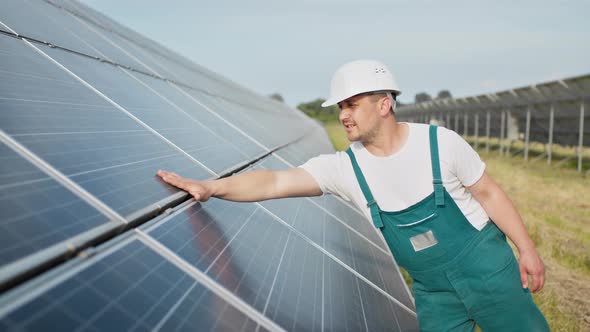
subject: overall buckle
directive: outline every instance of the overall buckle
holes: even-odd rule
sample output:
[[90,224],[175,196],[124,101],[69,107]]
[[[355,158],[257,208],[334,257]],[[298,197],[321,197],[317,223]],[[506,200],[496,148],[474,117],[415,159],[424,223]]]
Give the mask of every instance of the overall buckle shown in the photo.
[[382,220],[378,206],[376,201],[375,200],[371,200],[371,201],[367,203],[367,206],[370,210],[371,217],[374,225],[377,228],[381,228],[384,226]]
[[444,188],[443,183],[441,179],[433,179],[435,202],[436,206],[444,206]]

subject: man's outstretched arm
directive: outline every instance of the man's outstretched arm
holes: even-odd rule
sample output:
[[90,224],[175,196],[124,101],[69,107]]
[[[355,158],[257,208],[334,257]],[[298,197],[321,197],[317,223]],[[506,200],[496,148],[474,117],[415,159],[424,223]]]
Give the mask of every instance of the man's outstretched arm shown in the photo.
[[533,242],[527,232],[521,217],[511,201],[506,194],[492,178],[484,172],[483,176],[473,185],[467,188],[482,206],[488,215],[494,222],[514,243],[517,247],[520,254],[519,265],[521,277],[521,281],[524,288],[529,288],[528,277],[532,276],[532,284],[530,288],[531,292],[536,292],[542,289],[544,284],[544,265],[541,259],[537,253]]
[[198,201],[206,202],[210,197],[217,197],[227,200],[243,202],[252,202],[276,198],[312,196],[318,196],[322,194],[319,186],[313,177],[306,171],[300,168],[291,168],[291,169],[279,171],[273,170],[257,170],[232,176],[217,180],[203,181],[194,180],[185,178],[173,173],[161,170],[157,173],[164,181],[185,191],[192,195]]

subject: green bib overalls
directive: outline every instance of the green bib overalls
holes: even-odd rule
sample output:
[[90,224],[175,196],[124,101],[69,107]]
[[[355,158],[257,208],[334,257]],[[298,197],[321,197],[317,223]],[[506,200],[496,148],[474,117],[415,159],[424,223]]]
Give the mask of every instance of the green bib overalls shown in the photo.
[[473,331],[475,322],[485,331],[550,331],[547,323],[532,299],[528,289],[522,289],[518,264],[503,232],[491,221],[480,232],[471,225],[443,186],[440,169],[436,126],[430,126],[430,148],[434,189],[433,193],[421,201],[401,211],[390,212],[381,210],[374,199],[351,149],[346,151],[349,156],[360,187],[368,203],[374,225],[380,229],[398,264],[406,269],[413,279],[412,286],[421,331]]

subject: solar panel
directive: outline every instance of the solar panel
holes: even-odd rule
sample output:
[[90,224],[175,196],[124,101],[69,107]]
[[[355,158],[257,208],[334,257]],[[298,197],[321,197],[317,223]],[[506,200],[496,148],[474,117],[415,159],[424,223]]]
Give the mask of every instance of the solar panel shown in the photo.
[[[320,328],[322,312],[341,316],[335,321],[340,322],[346,319],[347,311],[340,307],[344,305],[338,301],[338,305],[330,306],[322,302],[321,293],[330,291],[333,296],[344,297],[345,305],[352,302],[361,307],[360,299],[354,293],[348,294],[333,279],[339,277],[354,282],[359,282],[350,273],[334,260],[327,257],[319,250],[299,235],[274,220],[273,216],[254,204],[234,203],[214,199],[209,203],[201,206],[193,204],[171,218],[149,227],[148,234],[153,237],[188,262],[205,273],[251,305],[277,322],[288,330],[295,329],[311,330]],[[391,300],[381,294],[367,300],[387,303]],[[408,310],[392,302],[393,313]],[[323,270],[330,270],[331,279],[324,279]],[[362,327],[362,316],[358,316],[355,323]],[[339,324],[337,330],[344,329]],[[295,311],[299,315],[291,315]]]
[[323,128],[318,128],[294,143],[287,146],[275,153],[277,155],[287,162],[292,166],[298,166],[304,163],[311,158],[323,154],[333,153],[334,150]]
[[123,215],[128,215],[150,204],[156,203],[177,191],[156,179],[155,172],[160,168],[175,169],[191,177],[202,178],[212,177],[212,173],[201,167],[184,153],[176,149],[79,82],[45,58],[17,39],[0,36],[1,58],[0,68],[6,77],[1,84],[0,105],[4,111],[0,113],[0,128],[70,178]]
[[8,273],[6,265],[42,250],[57,246],[54,251],[60,254],[67,250],[67,241],[90,230],[109,223],[108,218],[29,162],[8,147],[4,144],[0,144],[0,263],[0,274]]
[[14,0],[7,0],[2,4],[9,7],[0,14],[0,21],[21,35],[43,41],[94,57],[98,57],[136,68],[141,68],[140,64],[111,43],[100,36],[87,25],[65,11],[57,8],[44,1]]
[[254,139],[258,142],[264,142],[264,145],[272,149],[279,147],[298,139],[307,134],[310,130],[309,123],[302,122],[300,116],[294,112],[289,113],[279,112],[275,110],[271,112],[266,111],[259,108],[252,108],[242,105],[233,103],[219,97],[210,96],[197,91],[183,88],[183,90],[210,108],[216,110],[216,112],[231,123],[237,125],[250,135]]
[[39,330],[53,329],[61,331],[80,330],[107,331],[168,330],[194,330],[196,326],[206,331],[219,330],[245,331],[258,325],[249,316],[196,280],[170,261],[137,239],[130,239],[107,250],[97,257],[70,267],[62,276],[54,276],[45,280],[39,296],[32,298],[24,293],[18,301],[25,302],[17,309],[7,314],[2,321],[4,331]]
[[355,207],[333,196],[276,200],[257,203],[236,203],[215,199],[197,204],[186,195],[156,178],[156,169],[167,169],[194,179],[211,179],[248,169],[283,169],[299,165],[317,154],[334,152],[322,127],[298,111],[259,95],[196,64],[83,5],[70,0],[34,1],[8,1],[0,15],[0,102],[0,290],[0,329],[9,331],[46,329],[73,330],[343,330],[418,330],[413,300],[383,239]]
[[[199,121],[200,116],[193,116],[184,109],[201,108],[195,102],[182,108],[171,100],[166,98],[165,94],[170,95],[176,91],[171,85],[164,81],[140,74],[128,72],[120,68],[58,50],[45,50],[49,55],[131,114],[174,144],[196,160],[218,174],[222,171],[243,163],[264,152],[261,148],[245,137],[231,141],[221,135],[228,131],[235,131],[223,122],[216,127],[206,126]],[[241,151],[252,151],[250,155]]]

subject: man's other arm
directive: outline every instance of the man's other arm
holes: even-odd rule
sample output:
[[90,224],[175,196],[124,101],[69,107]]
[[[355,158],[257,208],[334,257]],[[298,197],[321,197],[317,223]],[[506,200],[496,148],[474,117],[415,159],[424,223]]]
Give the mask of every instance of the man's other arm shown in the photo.
[[519,265],[521,277],[521,281],[524,288],[529,288],[528,276],[532,276],[532,284],[530,289],[533,293],[541,290],[544,284],[544,265],[537,253],[533,242],[527,232],[521,217],[514,206],[512,202],[506,194],[492,178],[485,171],[481,178],[473,185],[467,188],[482,206],[488,215],[494,222],[514,243],[517,247],[520,254]]
[[256,170],[216,180],[206,181],[201,181],[188,179],[167,171],[159,170],[157,174],[166,182],[171,185],[175,186],[189,193],[198,201],[206,202],[210,197],[217,197],[227,200],[243,202],[252,202],[276,198],[312,196],[318,196],[322,194],[319,186],[313,177],[306,170],[299,168],[293,168],[286,170]]

